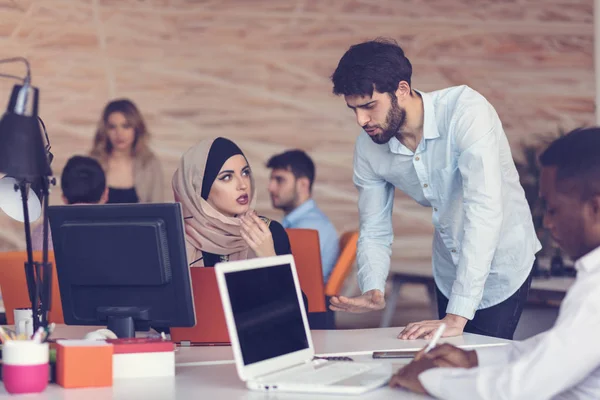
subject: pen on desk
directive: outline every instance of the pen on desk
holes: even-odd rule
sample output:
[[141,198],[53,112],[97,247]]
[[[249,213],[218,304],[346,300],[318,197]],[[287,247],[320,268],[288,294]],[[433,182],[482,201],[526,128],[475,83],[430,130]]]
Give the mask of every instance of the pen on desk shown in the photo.
[[47,326],[45,330],[44,335],[42,338],[42,342],[46,342],[49,338],[53,331],[54,331],[56,324],[53,322]]
[[446,327],[445,323],[442,323],[438,328],[435,333],[433,337],[429,343],[426,347],[423,353],[424,354],[428,353],[431,350],[436,346],[438,341],[441,337]]

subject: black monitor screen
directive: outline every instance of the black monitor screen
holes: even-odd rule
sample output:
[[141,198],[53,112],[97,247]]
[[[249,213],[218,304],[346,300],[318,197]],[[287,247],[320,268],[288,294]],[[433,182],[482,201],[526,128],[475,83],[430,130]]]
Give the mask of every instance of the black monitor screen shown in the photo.
[[297,294],[294,282],[291,264],[274,266],[226,273],[225,278],[242,355],[245,365],[251,364],[308,348],[308,344]]
[[108,318],[131,317],[139,331],[149,327],[193,326],[195,322],[190,278],[185,249],[185,241],[181,205],[177,203],[158,204],[122,204],[49,206],[49,217],[65,323],[80,325],[103,325],[110,322]]

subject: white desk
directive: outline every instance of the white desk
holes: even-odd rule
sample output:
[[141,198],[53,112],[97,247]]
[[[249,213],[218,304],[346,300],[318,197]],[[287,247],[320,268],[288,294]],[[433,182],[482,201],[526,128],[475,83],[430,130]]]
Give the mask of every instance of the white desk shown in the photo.
[[[198,346],[185,348],[179,347],[176,351],[176,376],[172,378],[160,378],[115,380],[112,387],[93,389],[64,389],[54,384],[49,385],[45,392],[38,395],[28,395],[27,399],[82,399],[86,400],[107,399],[196,399],[201,398],[214,399],[265,399],[266,393],[249,391],[239,379],[234,365],[232,352],[230,346]],[[351,355],[356,361],[369,362],[391,362],[396,369],[408,360],[372,360],[371,353],[376,350],[418,350],[426,344],[425,340],[402,341],[396,338],[400,328],[381,329],[311,331],[316,352],[320,355],[331,355],[338,354]],[[505,345],[508,341],[500,339],[470,334],[465,334],[460,337],[443,339],[439,342],[449,342],[462,347],[473,348]],[[366,399],[420,399],[425,398],[400,390],[395,390],[385,387],[355,398]],[[71,327],[58,325],[53,337],[72,338],[80,338],[96,327]],[[277,393],[276,397],[269,395],[270,399],[309,399],[320,398],[334,400],[349,398],[344,396],[289,394]],[[0,384],[0,397],[6,395],[4,387]]]
[[[357,356],[371,356],[374,351],[391,351],[395,350],[416,351],[424,347],[429,342],[423,339],[415,340],[398,340],[397,335],[403,329],[400,327],[387,328],[344,330],[312,330],[312,339],[316,354],[322,356],[334,356],[338,355]],[[176,347],[176,366],[195,366],[234,363],[234,357],[230,346],[194,346],[190,347]],[[508,340],[466,333],[458,337],[440,339],[439,343],[449,343],[462,348],[475,348],[497,346],[507,344]],[[77,339],[82,338],[88,332],[96,329],[99,327],[92,327],[57,325],[53,338]]]
[[[392,351],[396,350],[415,351],[422,349],[428,342],[427,340],[401,340],[396,337],[403,328],[399,327],[386,328],[346,330],[312,331],[313,342],[317,355],[333,356],[338,355],[372,355],[372,351]],[[510,343],[507,340],[466,333],[458,337],[440,339],[439,343],[449,343],[464,348],[474,348],[498,346]]]
[[[392,389],[386,386],[367,393],[361,396],[341,396],[287,393],[280,392],[276,394],[246,390],[245,384],[238,379],[234,364],[184,367],[176,367],[176,376],[171,378],[155,378],[135,379],[115,381],[112,387],[93,389],[70,389],[66,390],[56,385],[50,385],[42,394],[36,395],[19,396],[31,400],[130,400],[134,399],[149,400],[190,400],[207,399],[230,400],[244,399],[251,400],[311,400],[315,399],[332,400],[346,400],[354,398],[362,400],[416,400],[429,399],[429,397],[416,395],[402,390]],[[8,397],[2,385],[0,392],[0,397]]]
[[[312,331],[313,344],[317,355],[322,356],[365,356],[370,359],[374,351],[391,351],[395,350],[414,351],[420,350],[427,344],[427,340],[400,340],[396,338],[402,328],[385,328],[349,330],[320,330]],[[230,346],[199,346],[195,347],[178,347],[176,357],[176,365],[181,366],[190,366],[209,365],[233,363],[233,354]],[[462,336],[451,338],[440,339],[439,343],[450,343],[456,346],[469,349],[504,345],[510,341],[467,333]]]

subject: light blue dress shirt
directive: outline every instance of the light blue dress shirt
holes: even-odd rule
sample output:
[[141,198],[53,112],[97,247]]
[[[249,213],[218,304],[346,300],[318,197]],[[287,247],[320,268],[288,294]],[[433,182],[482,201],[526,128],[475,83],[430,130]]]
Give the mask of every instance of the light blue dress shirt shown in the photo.
[[493,106],[480,94],[467,86],[460,86],[422,94],[424,114],[423,138],[414,153],[395,138],[383,145],[375,144],[364,131],[358,137],[355,148],[353,180],[359,192],[360,231],[357,254],[358,278],[362,292],[377,289],[383,292],[390,265],[391,247],[394,236],[392,228],[392,212],[395,187],[424,206],[432,208],[432,221],[435,228],[433,242],[433,274],[437,287],[449,300],[446,312],[472,319],[476,310],[491,307],[507,299],[520,287],[530,273],[536,252],[542,249],[535,232],[530,212],[501,122]]
[[282,224],[284,228],[292,228],[313,229],[318,231],[319,235],[321,259],[322,259],[322,269],[324,282],[326,283],[339,255],[339,238],[335,228],[329,219],[317,206],[314,200],[309,199],[291,212],[283,219]]

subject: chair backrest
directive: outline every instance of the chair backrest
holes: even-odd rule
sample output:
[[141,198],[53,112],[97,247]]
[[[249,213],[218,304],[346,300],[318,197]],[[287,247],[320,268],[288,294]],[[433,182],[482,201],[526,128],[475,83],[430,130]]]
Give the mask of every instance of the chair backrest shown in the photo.
[[290,241],[292,253],[295,261],[301,288],[308,298],[309,312],[325,312],[326,310],[324,291],[324,286],[322,268],[322,264],[318,231],[310,229],[304,229],[290,228],[286,230]]
[[358,238],[358,231],[347,231],[340,237],[340,254],[336,263],[333,268],[325,288],[325,294],[328,296],[336,296],[340,294],[343,285],[355,262]]
[[[7,323],[11,325],[14,324],[14,315],[13,313],[15,308],[31,308],[31,302],[29,298],[24,266],[27,256],[26,251],[20,251],[16,252],[0,252],[0,288],[5,309]],[[52,279],[51,300],[51,309],[49,313],[49,322],[54,322],[58,324],[64,324],[62,305],[61,301],[53,251],[48,251],[49,262],[53,265]],[[42,261],[42,251],[34,251],[33,255],[34,261]]]
[[172,341],[179,343],[183,341],[188,341],[192,343],[230,343],[229,336],[216,278],[215,269],[211,267],[191,267],[190,270],[196,319],[196,326],[187,328],[179,328],[173,327],[170,329]]

